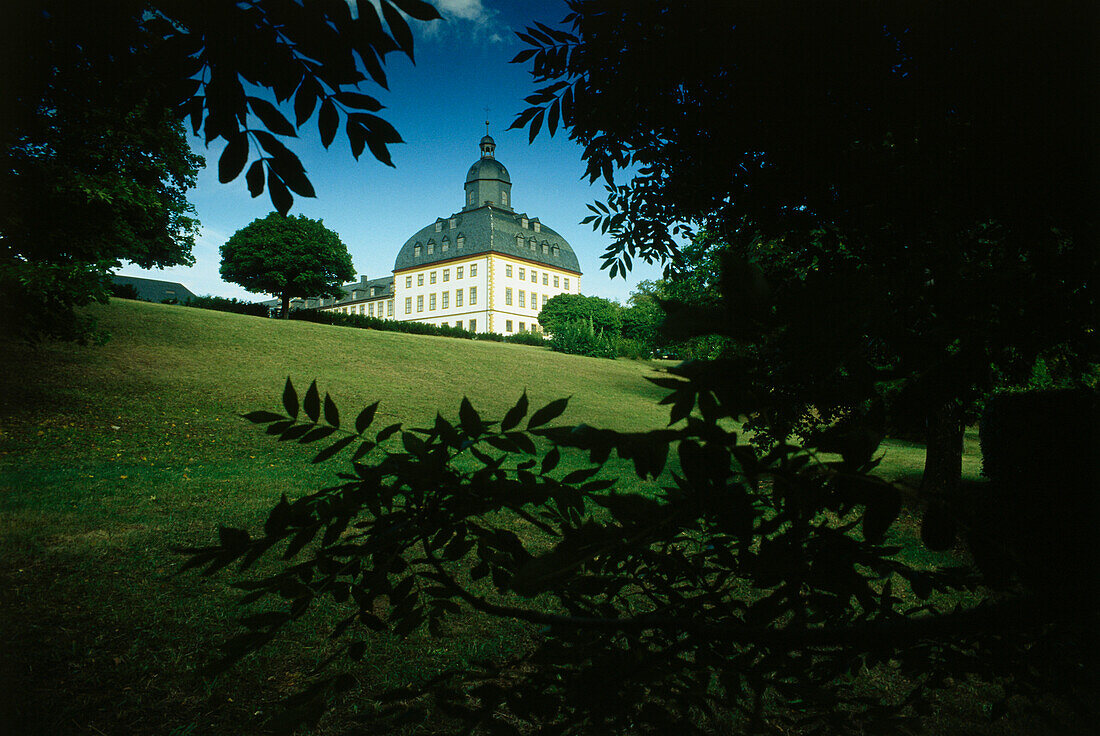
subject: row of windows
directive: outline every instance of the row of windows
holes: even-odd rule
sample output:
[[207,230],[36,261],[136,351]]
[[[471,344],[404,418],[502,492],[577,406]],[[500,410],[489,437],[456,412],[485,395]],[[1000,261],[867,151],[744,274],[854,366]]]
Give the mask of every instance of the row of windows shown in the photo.
[[[530,226],[534,229],[535,232],[540,232],[541,228],[541,223],[537,219],[529,221],[527,217],[521,217],[521,226],[526,229]],[[517,239],[521,238],[517,235]]]
[[394,316],[394,300],[389,300],[385,302],[380,301],[363,304],[353,305],[336,308],[335,312],[346,314],[355,314],[381,318]]
[[[439,246],[440,252],[448,252],[450,245],[450,240],[445,236]],[[427,255],[434,255],[436,248],[436,244],[433,240],[429,240],[426,246],[427,251]],[[459,234],[456,239],[456,248],[460,250],[464,249],[465,239],[464,235]],[[414,245],[414,257],[418,258],[422,256],[423,247],[419,242]]]
[[[456,218],[448,218],[448,228],[453,230],[456,226],[457,222]],[[441,232],[442,230],[443,220],[441,219],[436,221],[435,226],[435,232]]]
[[[526,245],[530,251],[535,252],[541,248],[542,254],[556,257],[560,257],[560,246],[556,244],[552,245],[545,240],[539,245],[533,237],[526,242]],[[519,233],[515,236],[517,250],[525,247],[524,237]]]
[[[541,326],[535,322],[530,323],[530,331],[534,333],[541,333]],[[513,330],[513,320],[505,320],[505,332],[510,334]],[[518,331],[522,332],[527,331],[527,323],[523,321],[518,321]]]
[[[517,290],[516,297],[517,307],[526,308],[527,293],[523,290]],[[505,287],[505,306],[513,306],[513,289],[509,287]],[[530,309],[538,309],[538,294],[532,291],[530,294]],[[544,309],[549,299],[547,294],[542,294],[542,306]]]
[[[464,279],[464,266],[457,266],[455,269],[455,279]],[[428,273],[428,281],[431,285],[437,283],[437,271],[432,271]],[[443,283],[450,281],[450,269],[446,268],[441,270]],[[469,264],[469,273],[470,277],[476,277],[477,273],[477,263]],[[425,282],[425,274],[420,272],[417,276],[417,286],[423,286]],[[412,288],[412,276],[407,274],[405,284],[405,288]]]
[[[476,332],[476,319],[471,319],[468,323],[468,331],[472,332]],[[463,328],[463,324],[462,320],[457,320],[454,326],[458,328]],[[441,322],[441,326],[446,327],[450,325],[445,321]]]
[[[534,269],[530,269],[530,283],[538,283],[538,272]],[[526,269],[523,267],[518,267],[518,279],[522,281],[526,280]],[[510,264],[505,264],[505,276],[510,278],[513,277],[513,266]],[[550,275],[546,272],[542,272],[542,285],[549,285]],[[554,287],[559,287],[559,275],[553,275],[552,279]],[[564,277],[564,289],[568,290],[570,287],[570,278]]]
[[[467,204],[471,206],[476,205],[477,189],[473,188],[467,191]],[[500,195],[501,205],[508,206],[508,191],[504,189],[500,189]]]
[[[450,308],[450,292],[442,292],[437,306],[437,293],[428,294],[428,311],[434,311],[438,308],[446,309]],[[454,293],[454,307],[464,307],[464,289],[457,289]],[[477,287],[468,287],[468,306],[477,306]],[[417,295],[416,300],[416,312],[423,312],[425,307],[425,300],[424,295]],[[411,314],[413,306],[413,297],[405,297],[405,314]]]

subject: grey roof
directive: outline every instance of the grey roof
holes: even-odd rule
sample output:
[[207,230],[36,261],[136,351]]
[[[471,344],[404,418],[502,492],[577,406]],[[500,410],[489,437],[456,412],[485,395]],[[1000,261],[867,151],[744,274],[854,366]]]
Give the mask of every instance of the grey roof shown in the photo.
[[[513,256],[580,274],[579,262],[572,248],[559,233],[540,223],[540,232],[534,230],[534,218],[490,205],[484,205],[475,209],[458,212],[442,220],[442,231],[435,232],[435,223],[426,226],[413,235],[401,248],[395,260],[394,272],[456,258],[492,252]],[[464,235],[464,248],[457,250],[457,238]],[[418,244],[422,245],[420,258],[414,256],[414,248]],[[523,235],[523,246],[517,246],[516,235]],[[434,243],[433,254],[428,254],[427,245],[430,241]],[[445,252],[441,246],[444,238],[448,239],[448,248]],[[530,239],[535,239],[536,246],[533,251],[530,247]],[[547,244],[549,253],[542,253],[543,242]],[[521,225],[524,219],[530,220],[527,229]],[[456,225],[453,229],[448,226],[451,219],[455,220]]]
[[[353,302],[368,301],[393,297],[393,275],[371,279],[361,276],[360,281],[341,285],[340,289],[344,292],[344,296],[336,300],[333,304],[345,304]],[[302,302],[319,301],[321,297],[311,296],[307,298],[295,297],[291,302]],[[272,307],[280,307],[282,302],[278,299],[272,299],[260,303]],[[353,299],[352,295],[355,290],[366,291],[366,295],[362,295],[357,298]],[[375,288],[376,292],[374,296],[369,296],[371,286]],[[329,301],[332,297],[324,297],[325,301]],[[326,302],[325,306],[333,306]]]
[[185,302],[197,296],[180,283],[146,278],[118,275],[111,275],[112,283],[119,285],[129,285],[134,287],[140,300],[160,303],[170,299]]
[[494,158],[490,157],[483,157],[470,166],[466,179],[467,183],[480,179],[485,180],[497,180],[511,184],[510,176],[505,166]]

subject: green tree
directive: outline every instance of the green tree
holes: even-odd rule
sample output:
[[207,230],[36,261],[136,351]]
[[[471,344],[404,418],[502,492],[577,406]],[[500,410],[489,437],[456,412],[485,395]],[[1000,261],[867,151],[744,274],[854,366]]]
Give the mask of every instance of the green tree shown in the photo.
[[538,319],[541,326],[549,333],[556,333],[567,324],[580,321],[590,322],[593,329],[598,333],[603,333],[610,338],[618,337],[622,328],[622,309],[620,305],[605,298],[575,294],[560,294],[550,299],[539,313]]
[[[886,390],[922,411],[928,451],[924,479],[929,490],[948,491],[959,478],[963,424],[998,372],[1027,374],[1037,355],[1059,345],[1083,359],[1096,355],[1094,280],[1098,271],[1094,201],[1095,123],[1091,107],[1076,102],[1097,97],[1097,76],[1078,74],[1093,58],[1089,3],[1073,2],[1050,8],[1029,2],[865,6],[834,1],[817,5],[709,3],[679,10],[664,2],[573,1],[568,30],[539,28],[517,60],[531,60],[536,79],[546,82],[514,124],[538,132],[563,126],[585,149],[589,178],[607,180],[610,195],[589,220],[615,238],[605,257],[612,275],[628,269],[632,258],[663,260],[675,270],[681,254],[675,237],[704,227],[720,245],[719,268],[702,277],[718,279],[722,303],[698,320],[708,329],[752,345],[762,391],[757,412],[777,438],[817,416],[827,419],[865,411],[870,422]],[[615,170],[630,164],[629,182],[615,184]],[[669,39],[692,39],[692,55]]]
[[286,318],[289,313],[289,303],[292,298],[321,295],[338,297],[343,295],[339,285],[354,278],[355,273],[349,253],[337,234],[324,226],[322,221],[299,216],[286,216],[271,212],[267,217],[255,220],[234,234],[221,248],[222,263],[220,273],[225,280],[238,284],[250,292],[270,294],[281,300],[281,317]]

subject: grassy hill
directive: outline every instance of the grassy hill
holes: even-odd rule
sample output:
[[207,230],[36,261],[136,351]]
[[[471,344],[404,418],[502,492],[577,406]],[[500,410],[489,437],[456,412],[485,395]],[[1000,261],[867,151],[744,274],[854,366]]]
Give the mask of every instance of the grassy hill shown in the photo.
[[[453,417],[463,395],[488,417],[501,417],[525,388],[534,407],[565,395],[574,397],[563,420],[630,431],[664,426],[668,410],[656,404],[663,392],[644,379],[657,367],[647,362],[601,360],[553,353],[541,348],[276,321],[179,307],[118,300],[93,311],[112,337],[105,346],[0,344],[7,361],[0,375],[0,720],[15,734],[176,734],[261,733],[271,701],[297,685],[302,672],[325,648],[323,609],[294,638],[210,682],[193,673],[235,628],[227,576],[213,580],[175,574],[180,560],[170,547],[207,543],[219,522],[255,526],[284,491],[292,497],[331,478],[337,467],[307,465],[314,448],[278,443],[238,417],[242,411],[277,408],[287,374],[303,390],[314,377],[347,415],[378,399],[380,421],[430,422],[438,409]],[[393,684],[438,667],[522,645],[529,633],[517,624],[460,620],[447,641],[416,638],[406,643],[381,635],[371,642],[367,667],[358,673],[364,691]],[[897,442],[887,448],[886,475],[919,477],[922,448]],[[978,458],[970,452],[966,468],[975,474]]]

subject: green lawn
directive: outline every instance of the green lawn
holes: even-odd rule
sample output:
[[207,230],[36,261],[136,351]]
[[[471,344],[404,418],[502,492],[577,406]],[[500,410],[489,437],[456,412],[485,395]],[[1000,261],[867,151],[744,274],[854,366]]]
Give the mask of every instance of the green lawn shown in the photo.
[[[668,411],[656,403],[663,392],[644,378],[660,367],[653,363],[568,356],[533,347],[275,321],[178,307],[117,300],[93,310],[113,337],[105,346],[1,344],[6,363],[0,378],[0,721],[16,734],[198,734],[261,733],[271,702],[300,683],[302,674],[325,648],[326,610],[319,610],[287,640],[211,682],[193,673],[235,628],[228,577],[175,576],[180,560],[171,545],[208,543],[218,522],[255,526],[284,491],[292,497],[329,480],[339,463],[314,467],[303,461],[316,449],[274,441],[238,415],[257,408],[278,410],[282,384],[290,374],[301,392],[315,377],[347,416],[380,399],[379,421],[430,422],[438,409],[453,416],[464,394],[487,416],[500,418],[525,388],[534,407],[565,395],[574,397],[563,420],[632,431],[664,426]],[[458,620],[445,640],[376,638],[358,675],[364,691],[392,685],[438,667],[524,645],[528,631],[509,622]],[[918,482],[924,451],[917,445],[892,441],[886,448],[883,476]],[[975,438],[968,436],[966,471],[975,476],[978,469]]]

